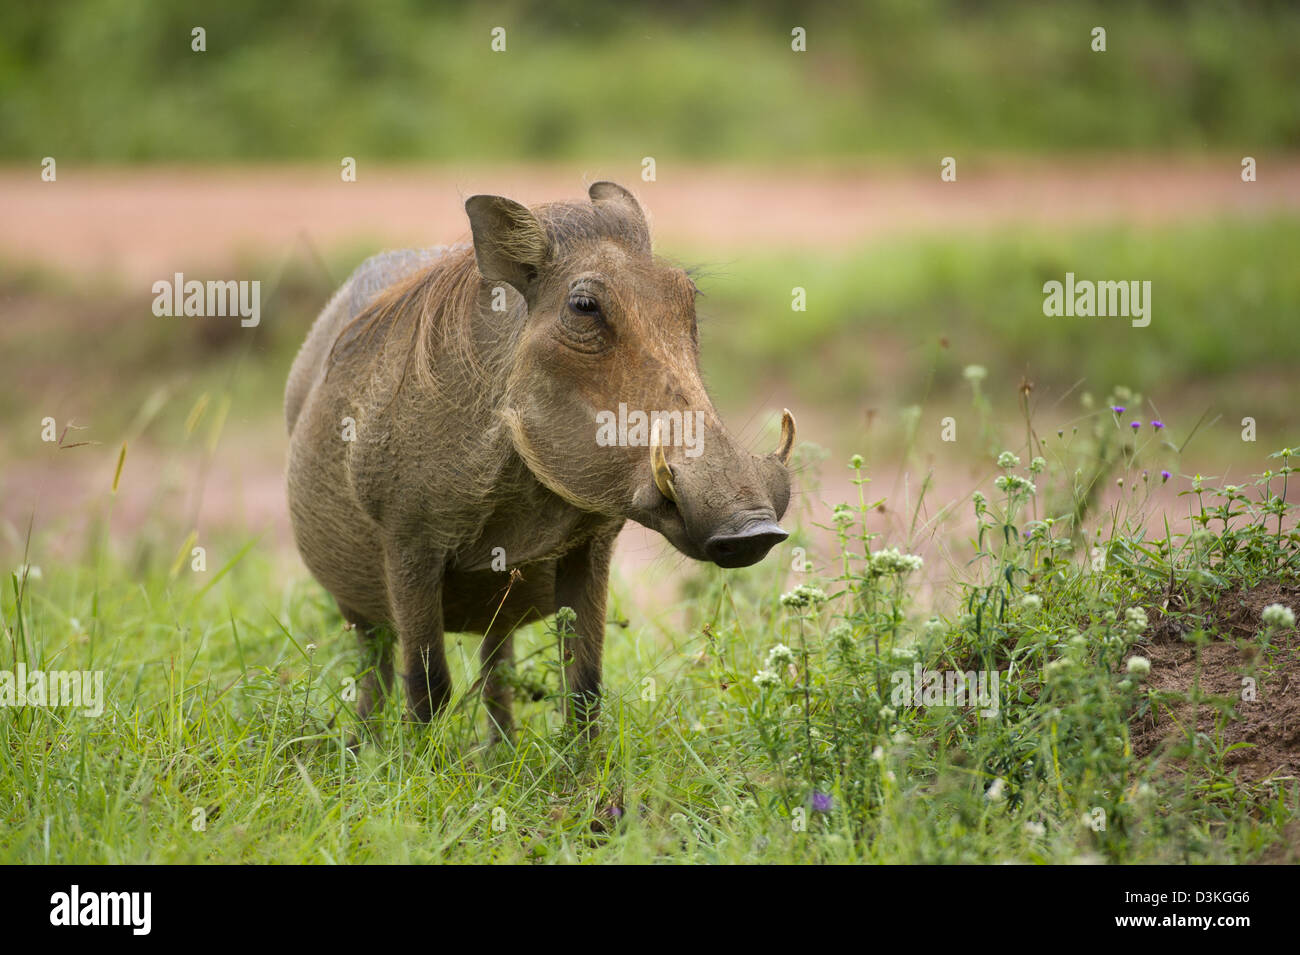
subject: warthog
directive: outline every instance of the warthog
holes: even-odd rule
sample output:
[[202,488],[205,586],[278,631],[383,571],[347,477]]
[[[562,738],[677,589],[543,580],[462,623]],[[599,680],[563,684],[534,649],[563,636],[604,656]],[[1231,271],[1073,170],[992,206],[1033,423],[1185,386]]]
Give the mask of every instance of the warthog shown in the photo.
[[[365,720],[393,683],[391,644],[380,631],[394,629],[401,645],[409,714],[426,721],[449,700],[451,681],[443,650],[443,631],[483,633],[481,686],[496,737],[512,732],[511,690],[503,672],[512,662],[512,630],[566,606],[577,612],[571,633],[562,638],[569,716],[591,731],[599,702],[608,577],[614,539],[629,518],[657,531],[687,556],[734,568],[755,563],[788,534],[778,525],[791,495],[787,465],[796,430],[787,411],[777,451],[760,458],[742,450],[724,428],[699,376],[694,284],[685,272],[653,257],[646,217],[631,192],[611,182],[597,182],[586,201],[548,203],[531,209],[506,198],[479,194],[466,200],[473,246],[384,253],[361,264],[318,317],[290,372],[285,401],[289,433],[288,494],[295,538],[305,563],[358,631],[364,653],[376,663],[361,679],[358,712]],[[689,456],[674,438],[688,419],[694,425]],[[615,411],[626,412],[625,440],[610,440]]]

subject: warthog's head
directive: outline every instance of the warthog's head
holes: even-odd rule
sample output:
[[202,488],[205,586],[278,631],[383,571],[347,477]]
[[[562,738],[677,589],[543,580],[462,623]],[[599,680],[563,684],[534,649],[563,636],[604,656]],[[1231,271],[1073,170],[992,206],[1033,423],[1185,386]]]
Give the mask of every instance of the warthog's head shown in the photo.
[[558,495],[584,510],[635,520],[663,534],[681,553],[728,568],[754,564],[788,535],[778,524],[790,500],[789,457],[796,433],[792,415],[784,413],[777,450],[763,457],[749,454],[726,431],[704,387],[699,370],[694,284],[683,270],[653,257],[646,218],[634,197],[620,185],[600,181],[589,188],[590,201],[548,204],[531,209],[503,197],[475,195],[466,202],[478,266],[490,289],[509,285],[528,305],[508,373],[504,413],[517,450],[537,478]]

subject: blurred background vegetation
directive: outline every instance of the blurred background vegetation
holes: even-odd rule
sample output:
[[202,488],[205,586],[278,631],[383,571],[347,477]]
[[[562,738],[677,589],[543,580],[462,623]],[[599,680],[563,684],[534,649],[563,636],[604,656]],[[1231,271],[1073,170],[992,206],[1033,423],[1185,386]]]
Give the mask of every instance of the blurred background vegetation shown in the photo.
[[[302,160],[365,153],[397,160],[604,158],[631,153],[722,161],[877,156],[932,158],[935,154],[1144,150],[1288,149],[1300,145],[1300,7],[1284,2],[979,3],[968,0],[886,0],[879,2],[590,3],[585,0],[457,6],[416,0],[159,3],[148,0],[68,0],[49,4],[6,4],[0,12],[0,158],[53,154],[103,162]],[[1097,24],[1107,28],[1107,56],[1098,59],[1081,39]],[[807,29],[809,57],[787,56],[794,25]],[[207,54],[193,56],[188,38],[194,25],[207,29]],[[490,52],[489,30],[505,27],[509,57]]]

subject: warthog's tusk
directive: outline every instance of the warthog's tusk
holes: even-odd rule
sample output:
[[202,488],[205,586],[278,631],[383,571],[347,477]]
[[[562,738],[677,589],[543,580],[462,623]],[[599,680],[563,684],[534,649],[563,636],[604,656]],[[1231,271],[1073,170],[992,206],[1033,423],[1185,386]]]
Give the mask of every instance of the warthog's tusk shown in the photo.
[[783,409],[780,441],[777,448],[773,454],[782,465],[788,464],[796,436],[796,429],[794,415],[787,409]]
[[678,500],[673,481],[673,475],[671,467],[668,463],[661,443],[660,434],[661,419],[656,418],[653,423],[650,436],[650,443],[653,478],[656,486],[663,496],[677,504]]

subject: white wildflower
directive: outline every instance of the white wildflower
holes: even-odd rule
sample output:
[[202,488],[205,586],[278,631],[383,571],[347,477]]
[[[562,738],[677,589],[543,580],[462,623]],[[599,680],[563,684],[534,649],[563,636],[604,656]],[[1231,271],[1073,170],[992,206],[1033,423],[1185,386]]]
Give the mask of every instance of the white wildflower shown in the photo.
[[1002,475],[995,479],[994,484],[999,490],[1017,492],[1024,491],[1031,495],[1036,494],[1036,484],[1018,475]]
[[919,570],[924,565],[921,556],[901,553],[897,548],[887,548],[879,551],[871,555],[871,571],[878,576],[896,574],[900,575]]
[[1148,626],[1148,619],[1144,610],[1139,607],[1131,607],[1125,610],[1125,629],[1130,633],[1134,635],[1140,634],[1146,630]]
[[770,649],[767,659],[767,669],[771,670],[775,670],[782,666],[793,664],[795,661],[795,655],[793,649],[783,644],[779,643]]
[[1280,629],[1294,627],[1296,621],[1295,614],[1291,609],[1279,603],[1273,603],[1264,608],[1261,615],[1263,623],[1268,627],[1274,629]]
[[825,602],[828,598],[826,594],[818,588],[801,583],[794,591],[781,595],[780,602],[787,607],[805,607],[810,605],[815,605]]

